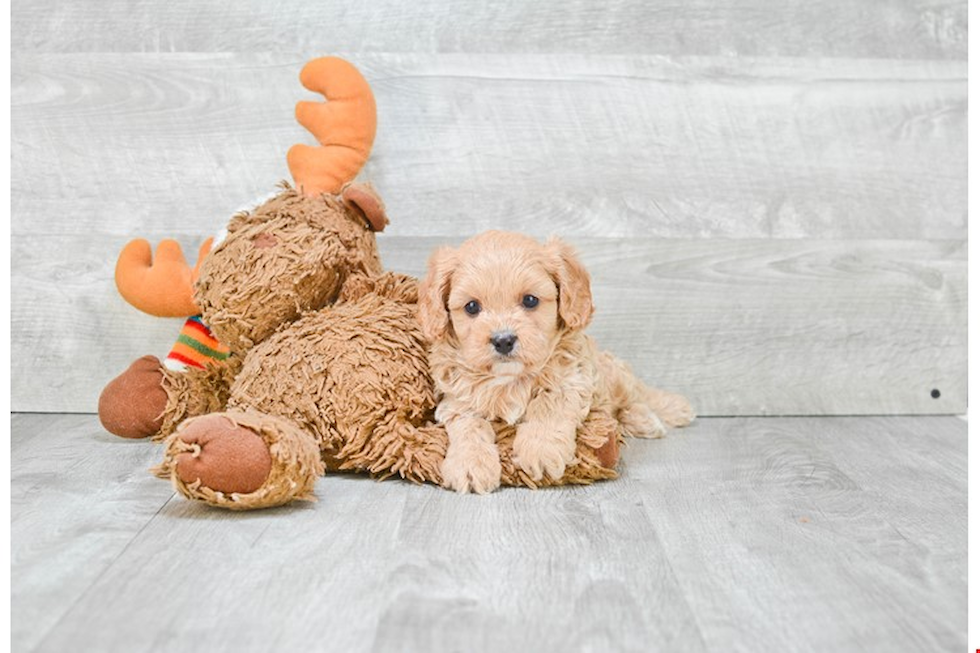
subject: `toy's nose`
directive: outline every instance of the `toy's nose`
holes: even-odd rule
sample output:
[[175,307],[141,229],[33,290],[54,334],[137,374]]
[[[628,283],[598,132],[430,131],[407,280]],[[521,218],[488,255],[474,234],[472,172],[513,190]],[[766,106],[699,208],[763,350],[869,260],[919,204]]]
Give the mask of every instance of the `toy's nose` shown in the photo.
[[511,353],[517,340],[517,336],[511,332],[504,332],[502,333],[496,333],[492,335],[490,341],[494,348],[499,354],[506,355]]

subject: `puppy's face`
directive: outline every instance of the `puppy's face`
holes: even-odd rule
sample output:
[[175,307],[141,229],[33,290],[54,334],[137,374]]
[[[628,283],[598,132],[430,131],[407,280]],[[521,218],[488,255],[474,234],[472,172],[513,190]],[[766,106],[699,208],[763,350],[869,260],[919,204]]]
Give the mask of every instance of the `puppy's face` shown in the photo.
[[543,245],[524,235],[499,232],[487,232],[469,240],[457,250],[441,249],[430,260],[428,272],[420,287],[420,317],[424,334],[434,343],[447,343],[455,349],[457,363],[475,372],[489,373],[498,377],[512,377],[543,366],[563,333],[585,327],[592,315],[592,302],[588,275],[568,245],[554,239]]

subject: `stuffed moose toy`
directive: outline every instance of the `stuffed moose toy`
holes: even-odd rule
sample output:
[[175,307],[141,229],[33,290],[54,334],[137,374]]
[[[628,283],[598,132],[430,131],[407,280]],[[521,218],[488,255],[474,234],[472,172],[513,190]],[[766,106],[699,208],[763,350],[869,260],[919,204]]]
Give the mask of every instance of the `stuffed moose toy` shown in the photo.
[[[121,295],[132,305],[155,316],[191,316],[165,364],[153,356],[141,357],[102,391],[99,416],[106,430],[127,438],[151,437],[164,442],[163,462],[154,470],[187,498],[236,511],[279,505],[298,499],[312,499],[316,479],[328,470],[361,471],[382,478],[394,475],[416,482],[441,483],[439,468],[447,448],[446,430],[434,421],[435,398],[424,341],[417,319],[417,280],[383,269],[374,237],[388,222],[382,201],[370,186],[352,182],[369,156],[376,130],[376,105],[368,83],[350,63],[330,56],[310,61],[299,75],[303,86],[326,97],[327,102],[298,102],[295,118],[319,140],[320,146],[295,145],[286,156],[296,187],[284,183],[279,193],[255,209],[232,216],[222,241],[205,243],[192,270],[174,241],[163,241],[154,258],[145,239],[129,243],[118,258],[116,279]],[[504,484],[529,486],[591,482],[616,476],[620,434],[614,417],[595,410],[579,428],[577,460],[559,481],[533,481],[510,461],[514,427],[501,427],[498,435]]]

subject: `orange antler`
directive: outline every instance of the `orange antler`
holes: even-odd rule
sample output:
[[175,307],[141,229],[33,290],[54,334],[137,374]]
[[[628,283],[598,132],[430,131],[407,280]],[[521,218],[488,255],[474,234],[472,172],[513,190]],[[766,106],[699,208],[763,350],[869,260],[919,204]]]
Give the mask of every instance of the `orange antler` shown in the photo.
[[163,240],[158,246],[154,260],[149,242],[143,239],[133,240],[125,246],[118,258],[115,273],[116,284],[120,293],[127,302],[143,312],[160,317],[185,317],[199,314],[200,310],[193,299],[193,283],[197,277],[201,263],[210,249],[213,239],[209,238],[201,246],[195,268],[189,267],[178,243],[173,240]]
[[300,101],[296,106],[296,117],[299,123],[309,130],[321,145],[317,147],[298,144],[289,149],[287,160],[291,173],[301,192],[310,196],[325,193],[338,194],[345,183],[354,179],[370,154],[376,130],[376,107],[373,94],[367,82],[353,65],[337,57],[323,57],[308,62],[299,74],[303,86],[324,96],[328,102]]

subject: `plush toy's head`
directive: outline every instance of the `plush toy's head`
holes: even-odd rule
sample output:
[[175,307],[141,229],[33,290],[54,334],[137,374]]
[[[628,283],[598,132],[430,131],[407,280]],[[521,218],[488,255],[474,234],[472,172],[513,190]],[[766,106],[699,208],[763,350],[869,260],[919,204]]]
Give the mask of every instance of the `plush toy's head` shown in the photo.
[[195,287],[194,298],[213,334],[234,352],[244,352],[273,333],[281,325],[296,320],[303,312],[318,309],[334,301],[346,279],[353,274],[376,276],[382,272],[373,230],[383,228],[386,221],[380,200],[368,186],[350,185],[338,196],[323,194],[311,197],[288,188],[252,211],[234,216],[229,224],[227,236],[204,258]]
[[369,156],[376,130],[376,107],[369,84],[351,64],[332,56],[309,61],[299,76],[306,89],[322,94],[327,101],[299,101],[295,116],[319,141],[317,146],[294,145],[286,158],[296,184],[250,212],[233,216],[225,239],[209,251],[210,241],[201,248],[197,266],[190,269],[176,241],[162,241],[153,260],[147,240],[131,241],[120,255],[116,270],[117,287],[128,302],[149,314],[172,317],[201,314],[217,338],[234,352],[243,352],[269,336],[282,324],[296,320],[304,311],[318,309],[335,300],[345,279],[356,272],[374,277],[382,271],[373,234],[387,224],[382,202],[369,186],[351,183]]

